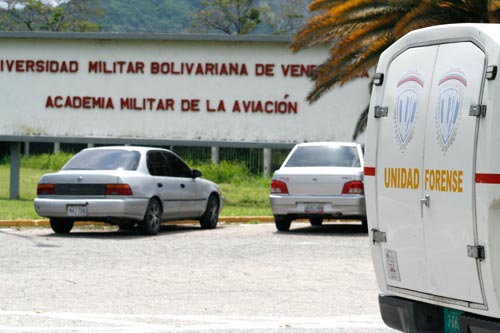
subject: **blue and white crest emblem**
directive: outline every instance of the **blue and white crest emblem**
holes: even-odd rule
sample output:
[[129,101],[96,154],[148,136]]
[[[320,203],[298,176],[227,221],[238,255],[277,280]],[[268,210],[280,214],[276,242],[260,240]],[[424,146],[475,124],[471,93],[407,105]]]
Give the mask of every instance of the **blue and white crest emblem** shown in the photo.
[[400,146],[401,150],[404,151],[406,147],[410,142],[413,136],[416,121],[419,113],[420,103],[420,93],[424,85],[422,77],[416,72],[404,74],[398,82],[395,103],[396,101],[394,116],[395,132],[396,140]]
[[453,144],[461,118],[463,102],[463,92],[467,85],[467,80],[464,74],[457,70],[452,70],[443,75],[439,82],[439,88],[438,103],[435,117],[437,142],[441,147],[442,153],[446,153],[450,146]]

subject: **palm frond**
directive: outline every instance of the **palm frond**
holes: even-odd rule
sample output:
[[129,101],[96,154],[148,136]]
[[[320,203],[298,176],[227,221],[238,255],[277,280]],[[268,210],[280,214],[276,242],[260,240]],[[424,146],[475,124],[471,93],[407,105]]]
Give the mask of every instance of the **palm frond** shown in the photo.
[[[329,43],[330,47],[329,56],[327,60],[318,66],[312,77],[315,84],[308,96],[308,100],[312,102],[316,100],[329,90],[361,75],[376,64],[381,53],[398,38],[415,29],[444,23],[463,22],[500,21],[500,0],[343,0],[312,0],[308,9],[318,12],[295,36],[291,48],[295,52],[315,45]],[[495,17],[485,15],[488,13],[495,13]]]
[[490,12],[492,12],[500,10],[500,0],[488,0],[487,6],[487,10]]
[[345,2],[345,0],[314,0],[309,4],[309,9],[310,11],[314,11],[327,10],[333,7]]

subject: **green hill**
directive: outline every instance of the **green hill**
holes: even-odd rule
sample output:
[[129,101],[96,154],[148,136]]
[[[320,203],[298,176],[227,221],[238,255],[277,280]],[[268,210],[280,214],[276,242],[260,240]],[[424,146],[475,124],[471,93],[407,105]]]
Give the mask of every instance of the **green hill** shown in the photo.
[[100,24],[105,32],[148,32],[171,33],[179,33],[188,32],[191,27],[192,15],[201,8],[201,0],[148,0],[134,1],[112,0],[100,0],[99,7],[103,9],[104,13],[102,17],[94,19],[94,22]]
[[[135,1],[113,0],[98,0],[96,5],[105,11],[101,17],[90,19],[94,23],[101,25],[104,32],[131,32],[154,33],[194,33],[207,31],[197,31],[192,27],[193,15],[204,7],[200,4],[205,0],[139,0]],[[282,28],[279,25],[291,18],[301,16],[294,22],[295,28],[286,33],[291,33],[301,25],[310,14],[307,9],[308,0],[256,0],[255,5],[266,5],[270,7],[267,17],[274,17],[274,24],[264,19],[252,33],[259,34],[271,34]],[[209,33],[222,33],[219,31],[213,30]]]

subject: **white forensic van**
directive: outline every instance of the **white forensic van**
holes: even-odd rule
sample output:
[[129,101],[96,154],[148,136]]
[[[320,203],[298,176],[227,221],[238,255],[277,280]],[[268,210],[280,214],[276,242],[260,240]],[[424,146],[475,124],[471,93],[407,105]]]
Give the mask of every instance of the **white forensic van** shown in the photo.
[[373,261],[381,294],[379,298],[380,309],[384,322],[392,328],[406,332],[500,332],[500,77],[496,74],[500,61],[500,25],[488,24],[453,24],[422,29],[410,33],[395,43],[382,54],[375,75],[367,132],[364,173],[369,231]]

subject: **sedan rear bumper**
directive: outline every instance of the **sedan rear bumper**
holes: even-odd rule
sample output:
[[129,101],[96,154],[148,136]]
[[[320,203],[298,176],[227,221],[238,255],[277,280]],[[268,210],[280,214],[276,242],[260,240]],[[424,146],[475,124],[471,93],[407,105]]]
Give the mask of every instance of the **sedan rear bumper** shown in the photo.
[[[106,199],[65,199],[43,198],[35,198],[34,203],[35,209],[38,215],[50,218],[70,218],[76,220],[82,220],[94,218],[99,219],[114,218],[112,219],[142,220],[144,216],[149,200],[145,198],[128,198]],[[86,206],[86,215],[80,216],[70,216],[68,213],[68,206]]]
[[[288,215],[294,217],[310,217],[319,216],[335,218],[366,218],[366,212],[365,197],[361,195],[343,196],[298,196],[270,194],[270,202],[273,215]],[[307,210],[307,203],[313,203],[322,204],[323,210]]]

